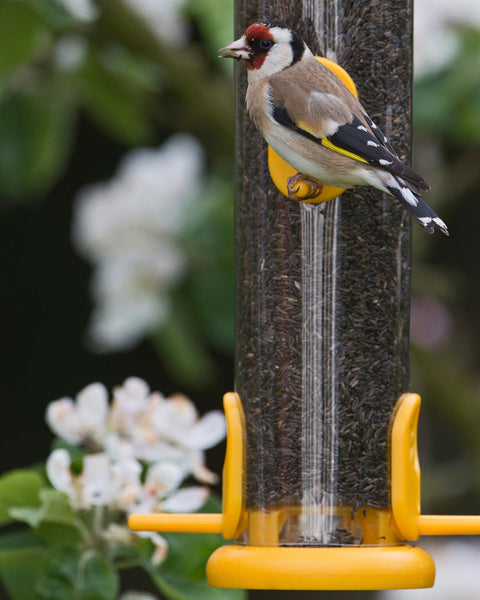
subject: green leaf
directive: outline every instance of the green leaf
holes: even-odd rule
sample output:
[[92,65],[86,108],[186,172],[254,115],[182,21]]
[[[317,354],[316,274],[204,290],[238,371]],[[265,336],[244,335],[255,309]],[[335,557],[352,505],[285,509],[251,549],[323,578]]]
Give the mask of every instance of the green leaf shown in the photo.
[[9,512],[12,518],[26,523],[35,530],[35,533],[42,539],[51,543],[74,543],[79,541],[83,538],[81,533],[82,525],[77,515],[70,505],[68,497],[64,493],[57,490],[44,488],[40,492],[41,506],[37,508],[23,507],[12,507]]
[[72,108],[62,95],[28,94],[13,93],[4,98],[0,105],[0,178],[3,194],[10,199],[26,198],[45,192],[56,180],[64,166],[69,154],[72,131]]
[[127,87],[134,88],[138,88],[139,91],[143,90],[154,93],[158,93],[162,87],[162,72],[160,67],[157,62],[150,61],[139,54],[132,52],[124,46],[117,44],[102,49],[102,65],[112,74],[118,78],[118,82]]
[[181,298],[176,298],[172,304],[171,313],[166,321],[152,340],[164,363],[171,375],[186,385],[198,388],[203,386],[213,379],[215,366],[202,345],[197,332],[194,321],[189,314],[187,309],[181,306]]
[[43,563],[44,549],[40,547],[32,547],[30,548],[24,548],[6,549],[0,550],[0,571],[6,568],[19,567],[28,567],[33,563]]
[[77,576],[77,570],[80,553],[80,549],[73,547],[62,547],[53,549],[49,552],[46,559],[47,563],[45,572],[37,583],[36,587],[38,598],[46,600],[63,600],[67,598],[75,598],[75,584]]
[[76,521],[76,515],[70,504],[69,499],[66,494],[54,489],[44,489],[40,491],[41,507],[41,520],[46,521],[55,522],[67,525],[75,525]]
[[119,585],[118,576],[110,564],[105,561],[102,557],[96,554],[85,554],[80,563],[82,570],[80,574],[79,591],[78,598],[82,600],[113,600],[117,596]]
[[34,8],[33,3],[23,2],[16,0],[3,0],[0,4],[0,37],[2,44],[2,50],[0,54],[0,90],[4,84],[6,79],[14,69],[30,61],[44,48],[48,39],[48,33]]
[[193,301],[204,329],[205,337],[219,349],[224,352],[233,353],[234,339],[234,284],[232,270],[217,268],[217,271],[207,271],[192,273],[192,278],[190,283]]
[[[190,0],[187,6],[189,12],[196,19],[203,38],[212,56],[216,58],[218,55],[218,49],[225,46],[233,41],[234,3],[230,0]],[[217,61],[222,68],[225,68],[224,61]],[[226,65],[228,71],[233,72],[231,65]]]
[[190,269],[185,289],[192,306],[192,310],[196,318],[197,327],[201,328],[201,335],[216,348],[224,352],[232,352],[234,341],[234,287],[233,264],[233,201],[231,181],[231,173],[225,174],[219,171],[210,176],[209,181],[202,189],[198,199],[185,217],[183,242],[187,253]]
[[82,553],[79,548],[71,546],[64,546],[53,549],[47,556],[47,563],[45,572],[38,582],[36,588],[39,600],[65,600],[69,599],[82,600],[114,600],[118,592],[119,584],[117,574],[109,563],[96,553],[90,550]]
[[478,58],[480,51],[480,32],[473,28],[463,27],[457,36],[458,46],[456,53],[442,69],[428,74],[416,81],[414,95],[414,129],[431,137],[443,139],[444,143],[456,145],[463,151],[470,146],[478,144],[480,137],[480,73],[478,67]]
[[61,0],[35,0],[35,6],[45,23],[52,29],[56,31],[70,31],[78,26],[78,20],[67,10],[66,5],[62,4]]
[[0,550],[6,549],[25,548],[36,546],[43,546],[43,543],[28,529],[18,529],[16,530],[0,534]]
[[214,493],[212,492],[205,503],[198,512],[201,513],[218,513],[222,512],[222,499]]
[[35,533],[40,537],[50,543],[75,543],[82,539],[81,529],[82,525],[77,515],[71,506],[68,497],[63,493],[53,489],[45,489],[40,492],[40,496],[42,503],[38,523],[35,527]]
[[0,524],[12,520],[9,514],[10,508],[22,506],[35,507],[40,505],[39,493],[43,485],[41,477],[36,473],[26,469],[24,470],[16,470],[8,473],[0,477]]
[[221,536],[206,534],[162,534],[168,542],[169,548],[167,558],[161,566],[156,568],[147,561],[143,561],[142,566],[150,575],[154,582],[166,597],[173,600],[241,600],[245,598],[245,592],[241,590],[229,590],[210,587],[206,580],[205,570],[208,558],[223,542]]
[[38,600],[35,591],[35,583],[43,569],[45,558],[45,552],[44,547],[38,539],[28,530],[22,530],[0,535],[0,579],[8,594],[9,600]]
[[81,68],[73,78],[81,100],[86,109],[100,126],[122,143],[133,145],[144,143],[151,138],[151,126],[145,108],[145,96],[138,87],[131,85],[131,81],[124,81],[122,77],[105,67],[101,58],[92,52]]
[[26,523],[33,528],[37,527],[40,521],[41,508],[24,507],[20,506],[21,507],[11,507],[8,513],[12,520],[20,521]]

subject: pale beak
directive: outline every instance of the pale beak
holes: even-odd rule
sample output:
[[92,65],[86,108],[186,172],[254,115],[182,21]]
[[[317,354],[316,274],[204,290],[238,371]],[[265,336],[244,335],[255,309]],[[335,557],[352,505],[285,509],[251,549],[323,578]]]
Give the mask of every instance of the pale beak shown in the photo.
[[219,50],[220,54],[220,58],[233,58],[248,60],[251,58],[250,51],[245,36],[242,36],[241,38],[233,42],[227,46]]

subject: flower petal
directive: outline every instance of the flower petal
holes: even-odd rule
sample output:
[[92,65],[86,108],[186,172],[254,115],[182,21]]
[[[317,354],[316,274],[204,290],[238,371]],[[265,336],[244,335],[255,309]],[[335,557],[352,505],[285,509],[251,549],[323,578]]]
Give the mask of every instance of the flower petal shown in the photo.
[[169,512],[176,512],[180,513],[187,512],[193,512],[201,508],[205,503],[209,495],[209,489],[206,487],[186,487],[175,492],[166,500],[161,505],[162,510]]
[[45,417],[47,424],[54,433],[65,440],[73,444],[77,444],[82,441],[82,436],[79,425],[75,404],[71,398],[65,397],[48,404]]
[[81,427],[86,437],[89,435],[96,440],[101,440],[104,436],[108,411],[108,393],[104,385],[100,383],[94,383],[84,388],[76,397],[78,417],[81,423]]
[[211,411],[203,416],[188,432],[183,441],[184,445],[190,448],[201,449],[205,449],[213,447],[225,438],[226,434],[226,422],[224,414],[220,411]]
[[135,401],[144,404],[147,397],[149,393],[149,385],[142,379],[134,376],[128,378],[124,381],[123,386],[116,391],[123,391],[124,394],[128,396],[131,401]]
[[115,523],[111,523],[101,532],[101,536],[106,540],[109,545],[114,546],[131,546],[136,541],[132,530],[129,529],[126,525],[122,525]]
[[204,453],[201,451],[192,451],[190,462],[190,468],[193,475],[199,482],[208,484],[213,485],[218,483],[219,477],[217,474],[209,470],[204,463]]
[[155,503],[148,497],[146,503],[142,486],[133,484],[122,487],[116,497],[114,504],[121,510],[129,514],[137,512],[148,513],[152,512]]
[[166,540],[160,534],[156,532],[142,531],[136,531],[135,534],[145,539],[150,539],[155,545],[155,549],[153,553],[150,560],[155,566],[159,566],[165,559],[168,553],[168,544]]
[[151,539],[155,545],[155,549],[150,558],[151,563],[155,566],[158,566],[163,563],[167,556],[169,548],[166,540],[162,536],[155,532],[152,532]]
[[185,470],[179,465],[175,463],[159,462],[149,468],[147,473],[145,485],[148,490],[160,497],[165,496],[178,487],[181,483],[185,475]]
[[115,388],[113,393],[114,399],[112,407],[112,418],[114,425],[119,428],[128,430],[130,428],[137,417],[148,405],[149,386],[144,380],[134,377],[129,377],[122,386]]
[[84,459],[82,478],[83,484],[83,498],[86,505],[107,505],[113,500],[118,492],[120,479],[118,466],[111,465],[108,456],[103,453],[87,455]]
[[55,489],[66,493],[70,495],[73,493],[73,479],[70,467],[71,467],[70,457],[66,449],[56,449],[48,456],[46,463],[46,470],[48,478]]
[[136,455],[133,444],[116,433],[113,432],[108,434],[104,441],[104,450],[112,460],[120,462],[127,459],[134,458]]
[[152,423],[157,433],[163,436],[167,439],[174,440],[184,439],[186,434],[197,420],[198,414],[193,402],[185,396],[180,393],[170,397],[163,403],[158,406],[152,413]]
[[150,493],[145,486],[135,489],[135,495],[129,496],[129,489],[124,489],[118,498],[118,504],[121,509],[126,511],[129,515],[134,513],[149,514],[158,510],[158,500],[156,494]]

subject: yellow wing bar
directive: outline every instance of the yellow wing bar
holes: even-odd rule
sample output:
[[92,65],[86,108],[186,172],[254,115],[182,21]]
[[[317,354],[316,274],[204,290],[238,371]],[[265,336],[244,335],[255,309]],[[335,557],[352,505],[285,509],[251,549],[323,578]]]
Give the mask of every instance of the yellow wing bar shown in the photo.
[[358,155],[333,144],[328,138],[321,138],[321,144],[326,147],[338,153],[358,161],[364,163],[368,163],[368,161]]

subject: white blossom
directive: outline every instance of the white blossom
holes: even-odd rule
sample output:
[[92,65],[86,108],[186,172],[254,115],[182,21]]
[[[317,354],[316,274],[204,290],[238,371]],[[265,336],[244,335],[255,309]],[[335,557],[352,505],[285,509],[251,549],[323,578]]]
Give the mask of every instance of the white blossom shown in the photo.
[[51,453],[46,462],[46,469],[47,475],[50,481],[55,488],[73,497],[76,496],[73,487],[73,476],[70,468],[71,464],[70,458],[66,449],[56,449]]
[[86,507],[95,506],[107,506],[113,503],[121,489],[122,484],[121,463],[112,464],[106,454],[100,453],[96,454],[90,454],[84,457],[81,479],[81,486],[79,486],[81,504]]
[[81,191],[77,199],[73,223],[73,237],[77,247],[94,265],[92,292],[95,304],[90,326],[90,339],[98,351],[121,350],[132,346],[167,318],[169,311],[168,292],[177,284],[184,272],[186,260],[179,239],[185,212],[201,184],[203,154],[199,144],[188,134],[176,134],[158,149],[136,149],[127,154],[114,177],[108,182],[95,185]]
[[158,404],[152,412],[152,423],[157,433],[165,439],[175,442],[187,448],[198,449],[207,449],[219,443],[225,436],[225,420],[223,414],[219,411],[211,411],[199,419],[197,411],[191,400],[181,394],[177,394]]
[[136,538],[135,533],[126,525],[115,523],[109,523],[105,529],[101,533],[101,537],[109,544],[113,546],[130,546],[134,545]]
[[168,553],[168,544],[166,540],[160,534],[156,532],[146,531],[137,531],[136,534],[140,537],[148,539],[156,546],[150,558],[151,563],[155,566],[159,566],[165,559]]
[[62,398],[49,404],[46,413],[46,422],[55,434],[73,444],[77,444],[87,439],[97,442],[101,441],[105,435],[108,406],[108,396],[106,388],[101,383],[93,383],[82,390],[76,397],[76,401],[68,397]]
[[159,462],[150,467],[148,471],[145,483],[145,487],[148,491],[150,493],[156,497],[165,497],[180,485],[184,476],[181,468],[174,463],[163,462]]
[[167,556],[168,552],[168,544],[166,540],[162,536],[156,532],[151,532],[150,539],[155,544],[155,548],[150,558],[152,564],[157,567],[162,564]]
[[147,408],[149,404],[149,399],[150,389],[147,383],[140,378],[132,377],[126,379],[123,385],[115,387],[113,393],[113,400],[111,412],[111,419],[116,429],[128,431],[139,417]]
[[135,498],[141,487],[140,477],[141,471],[141,465],[132,459],[117,463],[112,462],[106,454],[102,453],[88,454],[84,457],[82,473],[78,475],[72,472],[69,454],[65,449],[56,449],[49,456],[46,463],[47,475],[53,487],[67,494],[70,498],[73,507],[77,509],[89,509],[94,506],[107,506],[125,508],[119,505],[133,487],[137,493],[132,494]]
[[[46,460],[46,472],[51,485],[68,496],[73,510],[90,511],[92,527],[91,535],[113,546],[134,546],[136,535],[148,539],[155,545],[149,561],[155,566],[161,565],[168,553],[168,543],[158,532],[133,532],[125,526],[125,515],[136,513],[169,512],[193,512],[204,506],[210,491],[207,486],[184,486],[186,478],[192,475],[204,483],[214,483],[217,476],[205,467],[204,450],[219,442],[225,436],[225,419],[220,411],[212,411],[201,417],[191,400],[179,394],[166,398],[159,392],[153,392],[142,378],[130,377],[113,389],[113,401],[109,404],[107,391],[101,383],[91,384],[80,391],[74,399],[66,397],[51,403],[46,410],[47,422],[54,432],[72,444],[81,445],[87,450],[80,473],[73,471],[69,452],[63,448],[55,449]],[[111,520],[112,515],[118,515],[119,511],[124,514],[121,525]],[[93,440],[98,451],[91,452]]]
[[161,503],[161,507],[164,511],[171,512],[185,513],[186,512],[193,512],[201,508],[206,501],[209,493],[208,488],[195,486],[197,487],[193,487],[183,488],[171,494],[166,500]]
[[[75,399],[66,397],[49,404],[46,411],[46,421],[58,436],[73,444],[96,450],[96,455],[86,454],[82,481],[72,475],[68,453],[64,450],[53,453],[49,459],[50,479],[54,487],[68,493],[78,505],[103,505],[115,503],[123,511],[148,512],[156,508],[192,474],[200,483],[214,484],[219,478],[205,466],[205,450],[219,443],[226,435],[225,417],[221,411],[211,411],[200,417],[194,403],[184,395],[176,394],[166,398],[160,392],[153,392],[143,379],[129,376],[122,385],[114,388],[112,402],[109,406],[106,388],[99,383],[89,385],[78,393]],[[144,485],[140,482],[141,470],[140,461],[149,466]]]

